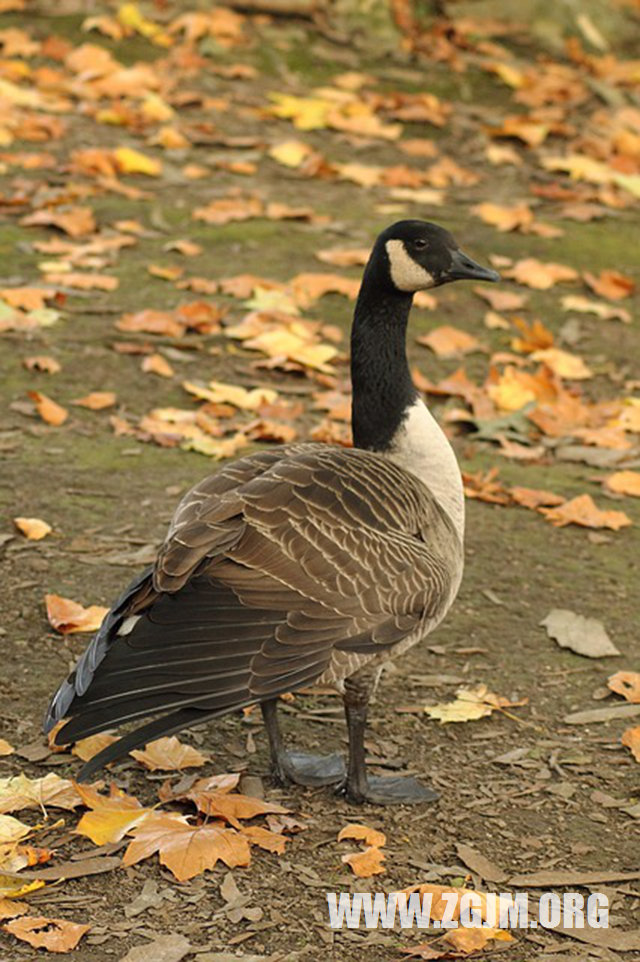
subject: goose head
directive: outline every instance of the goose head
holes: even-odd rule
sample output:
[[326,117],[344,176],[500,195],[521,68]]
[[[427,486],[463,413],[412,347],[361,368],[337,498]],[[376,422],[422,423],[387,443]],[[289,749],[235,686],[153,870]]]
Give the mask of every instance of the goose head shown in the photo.
[[395,223],[380,234],[373,249],[369,264],[379,280],[383,278],[392,289],[407,294],[436,287],[456,280],[465,279],[497,282],[500,278],[498,273],[477,263],[461,250],[453,237],[447,230],[433,223],[417,220],[404,220]]

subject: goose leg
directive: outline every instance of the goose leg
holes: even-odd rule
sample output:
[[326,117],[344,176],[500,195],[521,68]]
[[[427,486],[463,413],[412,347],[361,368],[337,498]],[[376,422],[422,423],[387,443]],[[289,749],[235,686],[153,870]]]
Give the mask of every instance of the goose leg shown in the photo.
[[345,680],[344,702],[349,742],[349,753],[347,777],[340,789],[348,801],[358,804],[366,802],[385,805],[398,804],[411,804],[435,801],[440,796],[433,789],[423,786],[413,776],[384,777],[368,776],[366,771],[364,738],[371,685],[367,677],[356,674]]
[[277,699],[271,699],[260,703],[270,748],[272,773],[276,780],[283,785],[293,783],[309,787],[315,787],[334,784],[343,781],[345,776],[345,767],[343,758],[335,753],[324,756],[301,752],[290,752],[285,749],[277,718]]

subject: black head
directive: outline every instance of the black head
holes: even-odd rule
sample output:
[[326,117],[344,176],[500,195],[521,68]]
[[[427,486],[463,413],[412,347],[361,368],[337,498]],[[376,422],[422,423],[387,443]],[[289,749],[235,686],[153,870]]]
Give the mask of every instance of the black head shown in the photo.
[[460,250],[452,235],[443,228],[433,223],[416,220],[403,220],[392,225],[379,235],[371,255],[370,266],[377,274],[385,273],[392,287],[405,293],[412,293],[461,279],[470,279],[490,281],[499,281],[499,273],[478,264]]

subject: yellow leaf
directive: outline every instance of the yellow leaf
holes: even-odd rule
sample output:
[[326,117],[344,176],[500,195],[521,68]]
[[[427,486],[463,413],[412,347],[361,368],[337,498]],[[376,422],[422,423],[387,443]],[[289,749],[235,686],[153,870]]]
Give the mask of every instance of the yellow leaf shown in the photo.
[[23,774],[7,778],[0,779],[0,813],[4,813],[21,810],[27,808],[36,808],[46,811],[46,806],[57,807],[71,810],[81,805],[81,799],[72,782],[61,778],[54,773],[50,773],[43,777],[36,779],[31,779]]
[[192,746],[181,742],[174,736],[157,739],[147,744],[144,750],[136,750],[129,752],[133,757],[151,771],[161,770],[166,771],[176,771],[191,767],[199,767],[205,764],[209,759]]
[[292,168],[297,168],[313,153],[313,149],[307,144],[301,141],[295,140],[289,140],[274,145],[269,149],[268,153],[270,157],[285,166]]
[[481,345],[476,337],[460,329],[447,325],[443,325],[416,339],[419,344],[429,347],[437,356],[446,358],[459,356],[481,349]]
[[16,751],[14,748],[9,742],[2,738],[0,738],[0,756],[7,756],[12,754]]
[[142,808],[138,800],[132,796],[127,795],[112,784],[109,796],[101,795],[94,787],[76,784],[75,787],[84,804],[92,809],[83,815],[74,831],[91,839],[97,846],[120,840],[129,829],[141,823],[154,810],[150,808]]
[[424,708],[425,713],[442,723],[457,722],[464,722],[489,716],[495,709],[523,704],[523,702],[514,703],[489,691],[486,685],[482,684],[469,689],[465,688],[457,689],[456,701]]
[[11,842],[16,842],[28,836],[32,829],[27,825],[10,815],[0,814],[0,844]]
[[121,173],[128,174],[141,174],[149,176],[158,177],[162,172],[162,162],[154,158],[148,156],[132,148],[124,147],[115,148],[114,154],[114,158]]
[[590,495],[585,494],[574,498],[558,507],[548,508],[540,508],[541,513],[555,526],[559,527],[571,524],[592,528],[607,528],[615,530],[632,524],[631,520],[623,511],[609,510],[599,510]]
[[277,392],[267,388],[254,388],[250,390],[240,386],[221,382],[211,381],[208,387],[203,387],[187,381],[182,386],[188,391],[198,397],[213,403],[228,403],[242,410],[256,410],[265,404],[273,404],[278,398]]
[[604,485],[607,490],[615,493],[640,497],[640,472],[629,470],[624,470],[616,472],[604,479]]
[[594,374],[581,358],[561,349],[555,348],[548,348],[532,352],[531,359],[545,363],[559,377],[575,380],[591,378]]
[[274,104],[271,108],[271,112],[278,117],[291,120],[298,129],[305,130],[320,129],[326,127],[329,113],[334,105],[326,99],[298,97],[282,93],[274,92],[269,95]]
[[30,540],[40,540],[47,536],[53,529],[48,523],[38,518],[18,517],[12,519],[16,527]]
[[498,928],[474,926],[465,928],[461,927],[447,932],[443,937],[443,941],[454,947],[458,952],[462,952],[466,955],[483,949],[490,940],[511,941],[515,938],[508,931]]
[[103,732],[78,740],[74,745],[71,750],[73,754],[85,762],[90,760],[104,748],[118,740],[117,737],[106,732]]
[[45,596],[48,619],[53,628],[63,634],[80,632],[97,631],[109,609],[104,607],[95,605],[85,608],[76,602],[57,595],[49,594]]
[[40,880],[26,882],[11,875],[5,875],[0,872],[0,898],[5,899],[17,899],[24,895],[42,888],[45,886],[45,882]]

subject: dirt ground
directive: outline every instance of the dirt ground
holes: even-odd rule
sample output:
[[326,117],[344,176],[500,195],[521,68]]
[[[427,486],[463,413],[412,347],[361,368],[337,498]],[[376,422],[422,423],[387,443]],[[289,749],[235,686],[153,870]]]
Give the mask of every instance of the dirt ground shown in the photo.
[[[606,892],[610,900],[612,929],[570,934],[532,930],[483,953],[517,960],[640,959],[640,880],[623,879],[640,868],[639,818],[624,810],[640,798],[640,768],[619,738],[628,723],[570,724],[567,714],[620,702],[603,687],[613,670],[638,668],[638,575],[640,508],[637,498],[608,503],[593,480],[599,469],[582,461],[523,462],[508,460],[470,433],[453,438],[462,467],[472,473],[498,464],[503,482],[549,489],[570,498],[589,490],[603,507],[622,507],[635,524],[616,532],[554,527],[533,511],[469,500],[465,576],[456,605],[437,632],[385,674],[372,712],[367,747],[376,771],[411,771],[440,790],[440,801],[424,808],[354,808],[327,790],[279,789],[269,780],[266,741],[259,717],[232,717],[184,736],[213,758],[207,772],[243,771],[247,787],[308,817],[308,829],[294,836],[283,856],[256,851],[250,866],[232,873],[254,916],[235,921],[220,893],[224,866],[180,884],[152,858],[133,867],[66,881],[29,896],[32,913],[91,923],[92,929],[72,955],[79,962],[119,959],[159,935],[184,934],[198,962],[228,960],[386,962],[427,940],[426,933],[329,929],[326,891],[388,891],[431,880],[504,892],[510,878],[547,870],[587,873],[597,880],[577,890]],[[62,637],[47,627],[43,598],[48,591],[89,604],[110,604],[161,540],[179,495],[216,465],[197,453],[115,435],[105,413],[74,407],[62,428],[42,424],[28,404],[27,391],[42,390],[63,404],[91,390],[116,391],[120,413],[139,417],[154,407],[187,406],[182,379],[268,385],[306,397],[304,378],[251,368],[252,352],[228,348],[219,336],[192,336],[186,352],[162,337],[119,335],[113,324],[123,311],[173,307],[185,298],[172,284],[146,273],[149,262],[183,263],[162,249],[171,238],[188,237],[205,248],[188,269],[213,279],[246,271],[278,280],[319,269],[313,253],[324,246],[368,247],[380,228],[400,216],[430,217],[450,228],[470,255],[485,263],[490,254],[558,261],[582,270],[613,268],[640,280],[637,261],[637,215],[632,208],[590,223],[562,222],[565,234],[557,239],[498,233],[467,212],[482,199],[503,203],[522,197],[534,173],[527,167],[489,168],[476,106],[497,117],[508,110],[506,87],[472,67],[465,73],[401,56],[372,58],[364,50],[334,44],[303,22],[249,23],[250,46],[221,55],[259,68],[256,78],[229,80],[203,70],[184,85],[231,101],[232,109],[214,114],[217,133],[269,143],[299,135],[288,122],[261,114],[267,90],[303,93],[343,70],[368,71],[385,90],[429,90],[454,103],[453,116],[443,130],[415,123],[410,135],[435,138],[440,149],[482,175],[479,185],[450,187],[441,208],[403,202],[345,181],[303,178],[265,158],[259,145],[242,150],[211,145],[191,147],[166,160],[166,176],[150,186],[151,199],[134,200],[110,192],[89,200],[101,225],[136,217],[146,228],[138,246],[123,251],[111,272],[121,280],[117,292],[69,296],[57,325],[33,331],[1,334],[0,385],[4,411],[0,433],[2,510],[0,640],[3,652],[0,734],[19,749],[37,742],[48,697],[86,644],[86,636]],[[623,379],[638,376],[639,327],[579,316],[579,352],[597,374],[583,389],[591,397],[617,396]],[[257,219],[215,227],[191,220],[191,209],[237,186],[330,216],[330,225]],[[346,748],[339,700],[320,695],[295,698],[282,712],[288,740],[308,749]],[[622,657],[590,660],[559,648],[539,624],[554,607],[601,619]],[[509,348],[504,331],[483,328],[484,304],[463,284],[439,291],[437,313],[414,310],[413,333],[447,322],[476,334],[494,351]],[[525,706],[475,722],[444,726],[409,708],[449,700],[460,684],[479,684]],[[47,228],[25,228],[11,215],[0,232],[2,287],[36,283],[41,256],[30,243],[53,235]],[[68,176],[61,165],[72,148],[129,142],[127,132],[99,125],[77,112],[68,116],[65,139],[44,145],[61,163],[54,171],[19,171],[20,177],[60,186]],[[335,841],[339,829],[355,819],[387,833],[385,874],[358,880],[340,858],[355,847]],[[395,145],[316,130],[301,136],[332,159],[386,165],[399,162]],[[42,3],[33,17],[5,14],[6,26],[27,27],[37,40],[55,34],[83,43],[80,12],[51,15]],[[79,762],[66,753],[31,762],[17,754],[0,759],[0,776],[77,773]],[[125,337],[163,350],[177,371],[169,380],[139,373],[140,356],[117,354],[111,345]],[[130,761],[112,770],[117,784],[153,805],[160,780]],[[532,292],[527,318],[540,316],[556,336],[567,322],[554,292]],[[115,43],[97,34],[91,39],[131,62],[159,57],[159,51],[139,36]],[[338,295],[323,298],[308,314],[349,330],[351,305]],[[441,360],[411,341],[412,360],[435,382],[459,367],[460,360]],[[503,871],[504,884],[490,883],[465,863],[459,845],[470,845]],[[55,534],[33,543],[17,535],[10,519],[27,515],[48,519]],[[1,932],[0,960],[36,959],[43,954]],[[63,369],[55,376],[24,370],[22,358],[34,354],[55,355]],[[219,157],[256,161],[258,172],[246,179],[214,166]],[[94,850],[88,841],[62,832],[58,858]],[[177,172],[187,162],[210,164],[210,178],[186,182]],[[471,376],[486,372],[487,358],[480,353],[465,364]],[[297,424],[302,437],[320,418],[307,408]],[[129,910],[144,887],[153,895],[143,912]],[[239,319],[244,311],[228,298],[215,297]],[[4,196],[13,193],[14,168],[4,176]],[[437,401],[433,408],[439,415],[457,404]],[[640,301],[637,293],[624,304],[633,313]],[[612,935],[629,932],[629,950]],[[520,54],[537,55],[521,41]]]

